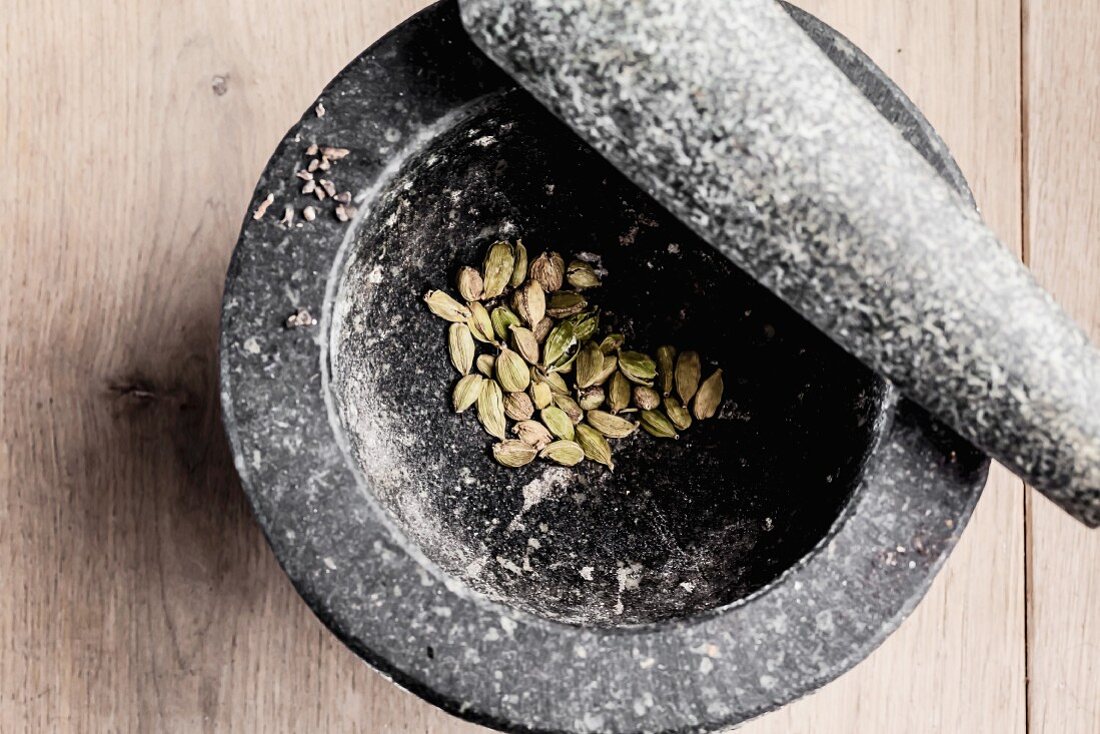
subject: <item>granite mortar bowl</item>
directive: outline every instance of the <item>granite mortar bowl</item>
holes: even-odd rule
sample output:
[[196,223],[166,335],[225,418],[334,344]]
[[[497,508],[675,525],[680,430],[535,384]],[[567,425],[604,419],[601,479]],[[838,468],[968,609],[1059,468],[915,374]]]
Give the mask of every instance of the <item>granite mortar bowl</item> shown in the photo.
[[[355,193],[360,213],[349,226],[328,218],[287,228],[271,217],[247,220],[228,276],[223,317],[222,376],[226,423],[242,481],[272,546],[302,596],[341,639],[386,676],[456,714],[510,731],[708,731],[737,723],[799,696],[840,674],[880,642],[918,601],[966,522],[984,480],[988,460],[823,336],[655,204],[495,69],[463,35],[454,4],[446,1],[406,22],[350,65],[321,96],[326,115],[308,114],[280,146],[257,188],[256,202],[273,193],[277,204],[304,205],[294,175],[310,142],[350,149],[329,176]],[[695,425],[674,443],[639,434],[616,444],[616,472],[588,463],[571,470],[539,463],[513,471],[492,462],[489,438],[470,414],[456,416],[448,406],[456,374],[445,356],[446,324],[430,315],[419,298],[428,288],[452,287],[458,266],[478,262],[489,242],[522,237],[532,254],[546,249],[594,255],[609,274],[592,299],[602,308],[603,330],[621,331],[642,350],[669,343],[695,348],[726,373],[726,396],[716,419]],[[908,101],[858,51],[813,18],[792,9],[792,14],[927,158],[964,192],[965,184],[942,144]],[[286,317],[301,307],[323,316],[313,328],[286,329]]]

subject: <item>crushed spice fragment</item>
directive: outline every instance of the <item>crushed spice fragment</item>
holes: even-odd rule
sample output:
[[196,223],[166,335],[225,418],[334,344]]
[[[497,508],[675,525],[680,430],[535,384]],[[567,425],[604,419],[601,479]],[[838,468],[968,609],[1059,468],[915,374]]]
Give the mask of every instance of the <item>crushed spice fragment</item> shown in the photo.
[[299,328],[306,328],[314,326],[317,322],[307,309],[300,308],[286,320],[286,327],[290,329]]

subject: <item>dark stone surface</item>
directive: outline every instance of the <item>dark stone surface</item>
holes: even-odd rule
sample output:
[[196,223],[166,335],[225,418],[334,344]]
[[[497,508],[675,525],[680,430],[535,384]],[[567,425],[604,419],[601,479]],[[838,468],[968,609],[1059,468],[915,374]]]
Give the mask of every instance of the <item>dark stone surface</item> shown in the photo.
[[[352,63],[322,94],[327,116],[306,115],[277,149],[257,188],[253,203],[276,196],[267,218],[246,221],[226,282],[221,350],[223,407],[237,468],[273,549],[299,592],[335,634],[382,673],[441,707],[476,721],[517,732],[709,732],[770,710],[827,682],[861,659],[913,609],[950,550],[980,493],[988,462],[979,452],[884,385],[618,178],[555,121],[528,100],[464,37],[454,4],[444,2],[415,17]],[[486,441],[467,416],[453,417],[443,406],[452,378],[441,355],[442,326],[418,306],[418,296],[473,253],[506,220],[533,245],[599,251],[613,274],[605,295],[609,309],[641,338],[719,329],[736,342],[717,356],[730,377],[721,419],[692,432],[683,455],[640,437],[621,451],[636,464],[611,483],[596,471],[563,476],[570,496],[545,498],[507,532],[522,504],[522,487],[539,473],[503,473],[485,453]],[[356,194],[362,214],[349,227],[326,215],[299,228],[276,223],[284,204],[305,205],[295,175],[311,142],[350,148],[331,176]],[[961,176],[914,108],[858,54],[803,15],[801,19],[922,151],[961,187]],[[652,323],[640,324],[636,304],[652,287],[649,264],[673,282],[690,317],[680,323],[666,296],[649,309]],[[491,558],[486,575],[468,573],[465,560],[499,553],[521,568],[517,575]],[[323,316],[313,329],[286,329],[284,320],[301,307]],[[678,552],[708,566],[677,577],[668,562]],[[594,558],[592,583],[577,570],[569,552]],[[482,159],[468,146],[493,132]],[[701,466],[682,465],[689,448]],[[712,308],[725,317],[701,323]],[[675,466],[673,481],[657,461]]]
[[[663,211],[525,94],[516,91],[492,97],[423,148],[388,182],[361,227],[334,306],[332,362],[334,398],[367,484],[405,533],[436,564],[480,592],[530,612],[579,624],[616,625],[653,622],[734,602],[776,578],[822,539],[844,507],[892,405],[885,384]],[[663,342],[697,348],[727,375],[724,406],[716,420],[697,424],[676,442],[656,440],[641,432],[616,444],[616,472],[588,462],[572,470],[539,462],[514,471],[486,459],[492,439],[481,430],[472,410],[458,419],[450,409],[450,391],[457,378],[446,354],[446,323],[430,314],[417,296],[434,287],[448,287],[461,264],[480,263],[487,245],[503,234],[523,239],[533,259],[544,245],[598,256],[610,275],[589,297],[601,308],[602,333],[619,332],[651,355]]]
[[975,211],[887,122],[773,0],[462,0],[463,20],[480,47],[625,175],[738,265],[849,351],[1087,525],[1100,526],[1100,352],[985,225]]

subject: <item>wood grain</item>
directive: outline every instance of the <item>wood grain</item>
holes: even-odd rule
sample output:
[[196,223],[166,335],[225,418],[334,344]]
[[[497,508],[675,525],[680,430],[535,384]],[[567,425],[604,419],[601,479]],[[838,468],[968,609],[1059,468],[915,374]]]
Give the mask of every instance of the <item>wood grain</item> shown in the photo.
[[[1025,28],[1027,179],[1027,247],[1029,264],[1040,280],[1096,342],[1100,342],[1100,119],[1100,8],[1094,3],[1075,5],[1028,0]],[[1031,493],[1028,518],[1029,706],[1030,730],[1038,734],[1091,733],[1100,731],[1100,550],[1100,531],[1086,529],[1068,518],[1038,494]]]
[[[8,591],[0,605],[0,731],[351,731],[416,734],[483,731],[447,716],[383,681],[331,638],[295,595],[269,552],[240,492],[218,424],[215,365],[218,306],[224,272],[251,189],[275,143],[329,79],[364,47],[425,2],[412,0],[143,3],[133,0],[6,0],[0,28],[0,144],[6,177],[0,193],[0,572]],[[809,698],[744,727],[745,733],[1022,732],[1027,701],[1034,731],[1085,734],[1099,730],[1100,626],[1087,613],[1100,607],[1100,543],[1039,500],[1033,503],[1028,537],[1031,600],[1024,599],[1024,506],[1020,482],[998,468],[963,540],[924,602],[896,634],[855,670]],[[1017,251],[1021,245],[1021,0],[814,0],[803,3],[862,45],[911,94],[951,145],[995,230]],[[1100,250],[1088,236],[1097,217],[1095,86],[1097,15],[1084,5],[1039,8],[1033,0],[1027,35],[1030,258],[1040,277],[1100,339]],[[1029,611],[1031,690],[1025,695],[1025,610]]]
[[[810,697],[743,727],[746,734],[883,733],[1025,732],[1024,658],[1023,515],[1022,482],[996,465],[981,502],[959,545],[916,612],[875,653],[849,673]],[[969,180],[986,219],[1008,246],[1019,253],[1021,240],[1020,147],[1019,7],[1017,1],[955,0],[868,3],[862,0],[816,0],[799,4],[831,23],[866,51],[916,102],[951,148]]]

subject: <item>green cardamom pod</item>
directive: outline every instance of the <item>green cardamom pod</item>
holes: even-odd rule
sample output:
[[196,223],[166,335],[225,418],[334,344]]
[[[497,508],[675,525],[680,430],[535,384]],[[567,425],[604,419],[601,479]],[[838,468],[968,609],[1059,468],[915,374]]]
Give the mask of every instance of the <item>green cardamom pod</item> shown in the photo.
[[566,270],[566,278],[569,284],[574,288],[578,290],[582,290],[599,286],[601,283],[600,279],[591,264],[578,260],[571,261]]
[[564,263],[560,255],[554,252],[542,254],[531,262],[529,270],[530,277],[541,285],[545,293],[551,293],[561,288],[564,275]]
[[581,424],[576,427],[576,435],[575,440],[582,449],[586,457],[595,462],[607,466],[610,470],[614,469],[611,448],[605,437],[598,431],[586,424]]
[[503,395],[500,385],[494,380],[488,379],[483,381],[481,391],[477,401],[477,408],[478,418],[484,429],[491,435],[501,440],[506,439],[506,419],[503,406]]
[[567,414],[560,409],[554,406],[550,406],[540,411],[540,419],[553,435],[561,439],[572,440],[575,434],[574,424]]
[[626,377],[633,382],[651,387],[656,376],[656,364],[651,358],[642,353],[634,351],[620,351],[619,356],[619,368]]
[[633,392],[633,401],[636,406],[643,410],[654,410],[661,406],[661,398],[658,392],[654,389],[646,386],[639,385],[634,387]]
[[475,344],[470,330],[464,323],[451,323],[448,334],[448,343],[450,359],[455,368],[462,374],[468,374],[472,368],[475,355]]
[[700,358],[697,352],[691,351],[685,351],[680,354],[676,362],[675,373],[676,392],[684,405],[689,404],[697,391],[701,374]]
[[613,355],[603,355],[603,359],[601,369],[597,374],[595,380],[594,385],[603,385],[615,372],[618,366],[618,361],[617,356]]
[[484,343],[495,343],[495,334],[490,315],[484,306],[480,302],[474,301],[469,302],[469,308],[471,315],[467,322],[473,336],[477,340]]
[[548,369],[552,369],[557,365],[564,363],[570,355],[576,352],[578,345],[574,332],[574,325],[568,322],[562,322],[552,329],[543,346],[542,364]]
[[672,396],[664,397],[664,408],[666,413],[670,420],[677,429],[681,431],[687,430],[692,425],[692,418],[690,413],[676,397]]
[[542,344],[546,339],[554,325],[554,321],[549,317],[545,317],[537,323],[533,329],[534,334],[539,344]]
[[608,402],[611,413],[617,413],[629,407],[632,396],[631,384],[621,372],[616,371],[610,379],[608,390]]
[[661,412],[654,410],[643,410],[641,414],[641,425],[644,430],[651,435],[657,438],[669,438],[674,439],[678,438],[677,432],[671,421]]
[[540,380],[532,380],[529,390],[529,394],[536,409],[540,410],[552,404],[552,398],[553,394],[549,384]]
[[546,305],[546,313],[550,316],[556,318],[563,318],[577,314],[584,310],[587,306],[587,301],[581,294],[570,291],[559,291],[552,294]]
[[530,281],[516,290],[513,297],[513,306],[516,313],[530,326],[534,327],[545,317],[546,305],[545,295],[540,284],[536,281]]
[[481,374],[488,378],[492,378],[494,374],[495,360],[496,358],[492,355],[484,354],[476,357],[476,368]]
[[607,412],[598,410],[588,411],[586,417],[587,423],[606,437],[618,439],[627,437],[637,429],[638,425],[625,419]]
[[524,466],[534,461],[538,453],[535,448],[519,440],[506,440],[496,444],[492,448],[494,458],[501,464],[507,467],[516,468]]
[[512,392],[506,394],[503,399],[503,403],[506,416],[516,421],[523,421],[531,419],[534,413],[534,406],[530,397],[524,392]]
[[527,276],[528,266],[528,258],[526,249],[521,240],[518,239],[513,249],[514,260],[514,264],[510,282],[511,287],[518,288],[523,282]]
[[461,413],[473,406],[477,401],[480,394],[484,378],[480,375],[476,374],[471,374],[463,377],[457,383],[453,392],[452,400],[454,409],[456,413]]
[[583,411],[577,402],[567,395],[554,394],[552,400],[554,405],[565,413],[575,425],[579,423],[585,418]]
[[517,437],[521,441],[540,450],[554,440],[552,435],[549,431],[543,424],[533,420],[519,421],[513,428],[512,431]]
[[519,317],[506,306],[499,306],[491,312],[491,321],[495,332],[498,338],[503,341],[508,339],[511,326],[522,326],[522,322]]
[[424,300],[433,314],[448,321],[462,323],[468,320],[470,316],[469,309],[444,292],[436,290],[430,290],[424,295]]
[[570,390],[564,379],[558,373],[547,373],[542,378],[550,387],[554,394],[569,396]]
[[606,336],[601,342],[600,347],[604,354],[611,354],[619,351],[625,342],[625,336],[620,333],[614,333]]
[[663,396],[667,396],[672,393],[674,382],[674,368],[676,355],[676,351],[674,347],[669,345],[665,345],[657,348],[657,367],[660,380],[660,389]]
[[532,365],[538,364],[539,358],[539,345],[532,331],[523,327],[511,326],[512,343],[514,350],[526,361]]
[[462,298],[469,302],[475,302],[481,299],[483,292],[483,280],[480,273],[474,267],[464,266],[459,270],[457,278],[457,288]]
[[694,398],[692,409],[693,414],[698,421],[708,419],[714,416],[721,402],[724,389],[724,383],[721,369],[717,369],[714,373],[703,382]]
[[580,445],[571,440],[558,440],[544,447],[538,455],[563,466],[571,467],[580,463],[585,457],[584,452]]
[[501,295],[510,282],[514,268],[515,260],[512,245],[506,242],[497,242],[490,247],[483,262],[483,298],[491,299]]
[[530,373],[529,368],[522,358],[515,352],[507,348],[503,348],[498,355],[495,364],[495,375],[501,386],[506,392],[518,392],[526,390],[530,381]]
[[599,322],[599,313],[597,309],[576,314],[567,319],[574,327],[574,334],[579,342],[587,341],[593,337],[598,328]]
[[575,364],[575,377],[577,387],[583,389],[596,384],[597,379],[603,368],[604,356],[596,342],[588,341],[581,348]]
[[577,402],[584,411],[599,409],[603,404],[606,396],[603,388],[599,386],[593,386],[579,391]]

